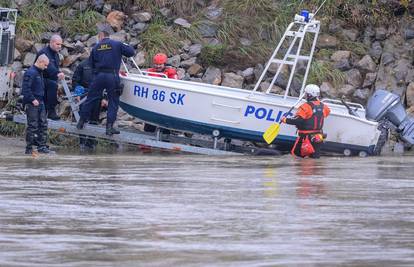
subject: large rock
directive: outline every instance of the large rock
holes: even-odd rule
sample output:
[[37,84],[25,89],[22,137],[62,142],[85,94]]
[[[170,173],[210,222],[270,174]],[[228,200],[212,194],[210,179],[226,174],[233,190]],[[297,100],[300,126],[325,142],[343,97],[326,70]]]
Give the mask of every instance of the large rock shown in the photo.
[[189,75],[194,76],[198,74],[202,71],[202,66],[198,64],[194,64],[190,66],[187,71]]
[[398,82],[403,83],[405,82],[406,78],[411,66],[412,66],[410,61],[404,58],[397,61],[395,66],[394,68],[395,78],[396,78]]
[[128,34],[124,31],[123,30],[118,32],[117,32],[111,35],[110,34],[110,38],[124,43],[127,42],[128,38]]
[[366,55],[356,64],[357,69],[358,68],[365,73],[370,72],[375,72],[377,67],[375,63],[371,57],[372,56]]
[[63,63],[62,61],[62,66],[64,67],[68,67],[72,65],[75,61],[79,59],[80,55],[81,54],[73,54],[75,55],[70,55],[64,58]]
[[30,67],[34,62],[36,58],[36,54],[32,53],[28,52],[30,53],[26,53],[25,57],[24,55],[23,66],[26,67]]
[[377,73],[367,73],[364,80],[362,87],[365,88],[370,87],[374,84],[376,79]]
[[138,66],[143,66],[145,63],[145,53],[144,51],[140,51],[134,56],[134,60]]
[[51,5],[59,7],[62,6],[66,5],[72,2],[71,0],[49,0],[49,2]]
[[143,33],[144,32],[148,29],[149,25],[147,23],[139,22],[135,24],[132,27],[134,33],[139,34]]
[[119,11],[113,11],[109,13],[106,19],[106,20],[112,27],[117,32],[121,30],[124,23],[125,18],[126,20],[126,16],[123,12]]
[[338,90],[338,95],[341,96],[351,96],[355,91],[355,87],[353,85],[348,84],[341,86]]
[[173,66],[173,67],[177,68],[179,67],[181,62],[181,58],[180,55],[175,55],[167,59],[167,65]]
[[87,46],[88,47],[93,47],[98,41],[98,39],[96,35],[95,35],[91,37],[87,40],[86,44]]
[[351,55],[351,51],[341,50],[334,52],[331,56],[331,60],[336,61],[340,61],[345,59],[349,60],[349,59]]
[[221,85],[235,88],[242,88],[244,80],[245,79],[241,76],[233,73],[225,73],[224,76],[223,81]]
[[242,71],[241,74],[244,78],[247,83],[252,83],[254,80],[255,76],[254,72],[254,68],[250,67],[251,68],[248,68]]
[[345,73],[346,77],[346,79],[347,83],[354,86],[355,87],[360,87],[362,84],[362,77],[360,71],[356,69],[351,69]]
[[21,60],[21,53],[16,49],[14,49],[14,60]]
[[188,55],[189,54],[191,56],[197,56],[201,53],[202,47],[202,45],[200,44],[194,44],[189,47]]
[[191,25],[186,19],[180,18],[178,18],[174,20],[174,23],[185,28],[190,28],[191,26]]
[[195,64],[197,59],[196,57],[191,57],[193,58],[190,58],[181,62],[180,65],[180,67],[182,67],[186,69],[190,67],[194,64]]
[[203,76],[201,80],[205,83],[216,85],[220,85],[220,84],[222,80],[221,74],[221,70],[215,67],[210,66],[206,71]]
[[198,30],[202,37],[215,37],[217,33],[218,27],[218,26],[208,21],[201,21],[197,26]]
[[34,41],[29,40],[21,38],[22,37],[16,37],[15,46],[17,50],[19,50],[20,53],[23,53],[29,51],[34,44]]
[[[260,92],[265,92],[269,89],[270,83],[271,82],[265,81],[261,83],[260,84],[258,90]],[[271,93],[278,94],[284,94],[285,90],[282,88],[276,85],[273,85],[270,91]]]
[[343,36],[353,42],[355,42],[357,40],[359,33],[360,32],[356,29],[344,29],[342,32]]
[[134,13],[132,17],[134,17],[132,18],[138,22],[149,22],[151,20],[152,16],[152,14],[148,12],[141,12],[137,13]]
[[380,59],[383,52],[383,50],[380,42],[376,41],[377,42],[372,43],[371,49],[369,50],[369,54],[375,59],[376,59],[378,63],[379,58]]
[[353,97],[354,101],[357,101],[358,103],[365,104],[369,97],[370,93],[370,89],[358,89],[353,93]]
[[320,48],[335,48],[338,46],[339,42],[337,38],[333,36],[327,34],[323,34],[319,37],[317,45]]
[[387,29],[383,27],[379,27],[375,29],[375,39],[381,41],[385,40],[387,36]]
[[208,7],[207,8],[207,13],[206,11],[205,16],[210,20],[217,20],[221,16],[223,12],[223,8],[219,7],[215,6],[217,5],[212,5]]
[[320,89],[322,97],[333,98],[337,97],[338,95],[338,94],[335,88],[331,83],[327,82],[323,82],[320,87]]

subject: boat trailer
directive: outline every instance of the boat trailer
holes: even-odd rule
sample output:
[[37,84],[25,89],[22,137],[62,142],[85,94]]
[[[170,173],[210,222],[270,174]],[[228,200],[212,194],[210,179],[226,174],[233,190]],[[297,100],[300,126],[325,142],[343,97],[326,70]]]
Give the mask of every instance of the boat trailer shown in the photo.
[[[82,135],[107,140],[111,142],[136,145],[144,149],[152,148],[171,151],[205,155],[230,156],[234,156],[246,154],[255,155],[281,155],[280,151],[269,148],[262,148],[254,146],[246,146],[241,141],[225,139],[221,140],[218,136],[207,136],[197,135],[190,138],[185,136],[169,134],[164,134],[161,128],[157,128],[154,134],[138,130],[126,130],[120,129],[121,134],[109,136],[105,134],[105,126],[87,124],[84,129],[80,130],[76,129],[76,123],[79,119],[79,106],[84,101],[77,102],[75,98],[71,93],[65,80],[62,80],[62,85],[71,108],[72,113],[76,122],[71,122],[62,120],[56,121],[48,119],[48,128],[62,134],[74,136]],[[22,114],[7,114],[3,113],[3,118],[9,121],[13,121],[19,124],[27,124],[26,115]]]

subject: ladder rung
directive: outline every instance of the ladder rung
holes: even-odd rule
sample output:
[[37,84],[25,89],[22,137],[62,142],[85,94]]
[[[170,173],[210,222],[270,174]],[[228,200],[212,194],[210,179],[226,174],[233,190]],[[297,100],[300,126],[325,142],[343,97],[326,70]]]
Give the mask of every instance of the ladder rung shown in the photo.
[[294,37],[303,37],[304,35],[304,33],[303,32],[291,31],[287,31],[285,35],[287,36]]
[[293,65],[294,63],[294,61],[290,60],[272,59],[274,60],[270,61],[273,63],[280,64]]
[[[310,57],[308,56],[298,56],[298,60],[310,60]],[[291,55],[293,54],[286,56],[289,58],[295,59],[296,57],[296,55]]]

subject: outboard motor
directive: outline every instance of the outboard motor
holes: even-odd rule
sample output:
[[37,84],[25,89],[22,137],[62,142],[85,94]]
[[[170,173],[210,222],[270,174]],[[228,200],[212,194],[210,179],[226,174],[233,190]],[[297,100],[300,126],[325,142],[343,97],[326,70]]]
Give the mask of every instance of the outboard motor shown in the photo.
[[412,145],[414,144],[414,118],[409,116],[408,116],[402,103],[401,102],[401,97],[398,95],[385,90],[377,90],[371,97],[368,101],[366,112],[366,117],[368,120],[377,121],[377,122],[385,119],[395,126],[398,133],[399,133],[402,140]]

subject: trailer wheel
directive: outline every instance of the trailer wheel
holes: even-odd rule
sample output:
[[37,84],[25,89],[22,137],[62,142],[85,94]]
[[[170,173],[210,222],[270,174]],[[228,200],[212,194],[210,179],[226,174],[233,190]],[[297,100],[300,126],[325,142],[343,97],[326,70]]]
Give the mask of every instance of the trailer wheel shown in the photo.
[[343,154],[347,157],[351,156],[352,153],[350,149],[344,149]]
[[213,130],[212,134],[215,138],[216,137],[220,136],[220,131],[216,129],[217,130]]
[[367,155],[368,155],[366,151],[360,151],[358,154],[359,157],[367,157]]

